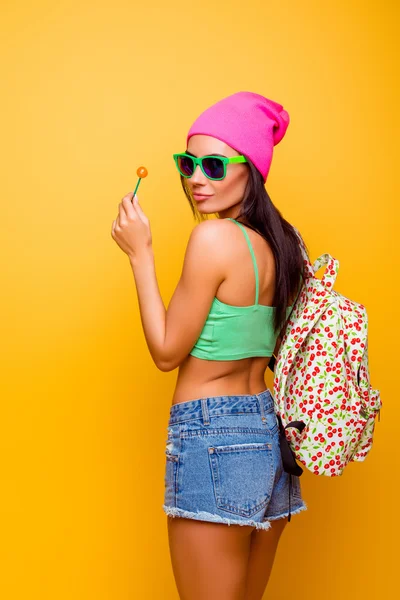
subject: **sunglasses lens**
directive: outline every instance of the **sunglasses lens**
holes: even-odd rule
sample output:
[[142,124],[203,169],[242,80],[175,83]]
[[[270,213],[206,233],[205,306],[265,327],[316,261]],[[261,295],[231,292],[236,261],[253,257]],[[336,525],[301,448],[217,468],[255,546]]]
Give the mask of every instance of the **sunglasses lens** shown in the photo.
[[191,176],[193,173],[194,169],[194,165],[193,161],[190,157],[186,156],[179,156],[178,159],[178,163],[179,169],[182,175],[187,176]]
[[203,166],[204,170],[208,177],[215,179],[219,179],[223,178],[224,174],[224,165],[222,160],[217,157],[211,157],[203,159]]

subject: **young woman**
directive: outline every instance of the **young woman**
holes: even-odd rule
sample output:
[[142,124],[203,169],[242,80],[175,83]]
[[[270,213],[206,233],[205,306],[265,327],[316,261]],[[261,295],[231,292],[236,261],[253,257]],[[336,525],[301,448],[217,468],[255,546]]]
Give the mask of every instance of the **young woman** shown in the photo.
[[[289,123],[289,115],[281,105],[255,93],[239,92],[221,100],[202,113],[188,131],[186,152],[174,155],[184,192],[199,223],[190,235],[180,280],[166,312],[159,292],[154,267],[149,222],[135,198],[130,193],[121,202],[119,216],[113,224],[112,236],[129,257],[135,278],[143,327],[150,353],[158,368],[166,372],[179,367],[167,430],[164,510],[167,515],[169,543],[173,571],[180,597],[185,600],[261,600],[270,575],[279,539],[290,515],[306,510],[298,477],[288,475],[283,469],[279,445],[279,430],[272,393],[266,387],[264,375],[272,355],[277,353],[283,331],[303,280],[303,260],[294,230],[273,204],[264,187],[271,164],[273,148],[283,138]],[[219,217],[207,220],[209,214]]]

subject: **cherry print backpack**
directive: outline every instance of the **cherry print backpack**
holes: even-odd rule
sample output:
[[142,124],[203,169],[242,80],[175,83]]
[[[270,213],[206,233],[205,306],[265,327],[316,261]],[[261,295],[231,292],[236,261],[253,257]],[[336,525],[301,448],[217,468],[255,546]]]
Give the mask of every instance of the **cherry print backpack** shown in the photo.
[[[333,289],[340,262],[329,254],[322,254],[312,266],[299,236],[304,262],[304,282],[296,299],[275,360],[271,368],[274,372],[273,394],[275,407],[280,429],[280,447],[285,471],[299,476],[304,471],[296,462],[296,458],[316,475],[336,476],[341,475],[346,465],[352,461],[364,461],[372,446],[376,415],[380,412],[382,404],[379,391],[371,388],[368,361],[368,317],[364,306],[345,297]],[[320,281],[314,274],[325,264],[326,269]]]

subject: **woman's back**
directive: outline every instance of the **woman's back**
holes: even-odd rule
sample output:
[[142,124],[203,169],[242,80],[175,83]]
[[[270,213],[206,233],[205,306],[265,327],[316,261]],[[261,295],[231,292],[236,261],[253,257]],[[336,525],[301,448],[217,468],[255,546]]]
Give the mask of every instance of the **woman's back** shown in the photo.
[[[233,360],[206,360],[190,355],[180,365],[172,404],[182,402],[208,395],[239,394],[253,394],[265,389],[264,375],[271,356],[254,356]],[[216,292],[217,301],[236,307],[250,307],[255,304],[256,274],[249,246],[239,226],[228,219],[221,219],[221,250],[227,275]],[[275,262],[273,253],[267,241],[258,233],[248,227],[245,227],[253,251],[258,273],[258,304],[271,308],[275,291]]]

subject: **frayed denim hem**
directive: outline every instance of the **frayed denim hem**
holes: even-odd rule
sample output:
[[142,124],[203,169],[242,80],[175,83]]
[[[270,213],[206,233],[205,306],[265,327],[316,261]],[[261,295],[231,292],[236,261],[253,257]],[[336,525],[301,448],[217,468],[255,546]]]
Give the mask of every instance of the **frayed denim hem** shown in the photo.
[[[307,504],[303,501],[303,505],[298,508],[295,509],[291,509],[290,514],[293,515],[297,514],[300,512],[308,509]],[[276,520],[281,518],[288,517],[289,513],[289,511],[288,511],[276,516],[269,516],[266,518],[270,521]]]
[[203,511],[197,511],[196,513],[187,511],[174,507],[163,505],[162,508],[167,515],[173,517],[183,517],[196,520],[222,523],[230,525],[232,524],[244,526],[244,525],[256,527],[258,529],[267,530],[271,528],[271,524],[267,521],[259,522],[253,520],[243,521],[222,517]]

